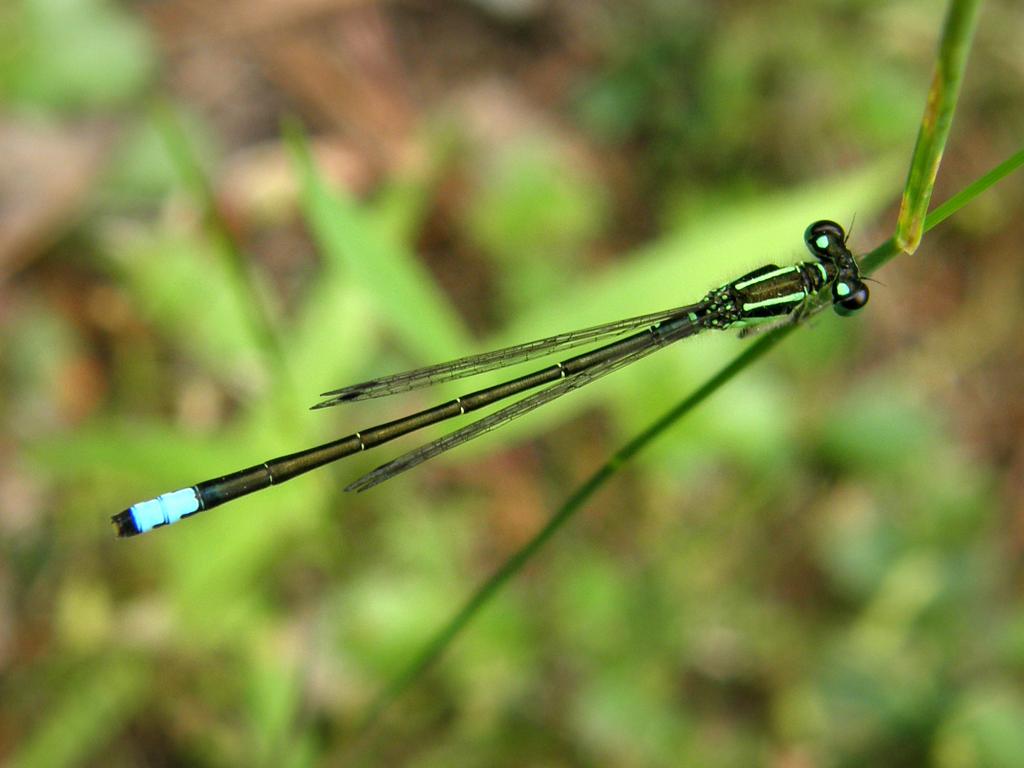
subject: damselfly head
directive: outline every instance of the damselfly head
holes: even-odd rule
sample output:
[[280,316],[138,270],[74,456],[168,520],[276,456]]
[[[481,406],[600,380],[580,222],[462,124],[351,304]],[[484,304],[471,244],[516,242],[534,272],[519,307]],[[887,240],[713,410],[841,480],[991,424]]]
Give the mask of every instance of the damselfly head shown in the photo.
[[838,246],[845,249],[846,235],[842,227],[834,221],[828,220],[819,220],[810,225],[805,232],[805,241],[811,253],[820,259],[833,260],[832,246]]
[[805,241],[811,253],[823,262],[830,263],[838,272],[832,283],[833,308],[837,313],[844,316],[852,314],[863,307],[868,301],[869,291],[862,279],[855,259],[846,246],[847,235],[839,224],[830,220],[819,220],[810,225],[805,232]]
[[833,307],[836,313],[842,316],[848,316],[860,309],[868,302],[869,292],[867,285],[856,276],[844,277],[840,275],[832,285]]

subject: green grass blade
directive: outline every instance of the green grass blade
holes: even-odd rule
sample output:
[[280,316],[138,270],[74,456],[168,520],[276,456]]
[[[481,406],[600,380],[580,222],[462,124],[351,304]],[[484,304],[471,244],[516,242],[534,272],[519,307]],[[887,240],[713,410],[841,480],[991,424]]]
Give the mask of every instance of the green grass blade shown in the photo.
[[[1024,165],[1024,147],[929,213],[924,222],[923,231],[927,232],[934,228],[971,202],[982,193],[1013,172]],[[860,260],[861,269],[867,274],[872,273],[899,253],[902,250],[894,237],[863,256]]]
[[[1015,155],[926,216],[934,181],[950,127],[980,4],[978,0],[953,0],[944,28],[937,67],[917,142],[906,187],[896,236],[864,257],[863,268],[870,273],[902,251],[913,252],[923,232],[933,227],[1024,163],[1024,152]],[[432,664],[436,662],[491,598],[581,509],[585,502],[614,476],[623,465],[724,385],[786,338],[797,326],[784,326],[758,339],[699,387],[626,444],[576,490],[540,531],[501,566],[467,601],[451,620],[434,635],[412,661],[370,705],[360,731],[368,730],[404,691],[416,682]]]
[[148,323],[169,341],[217,375],[228,381],[242,370],[260,370],[265,364],[263,352],[254,344],[248,298],[239,290],[230,269],[219,257],[209,238],[200,233],[175,234],[160,232],[155,234],[141,233],[108,241],[105,255],[110,268],[144,313]]
[[965,188],[929,213],[926,219],[924,230],[928,231],[944,221],[993,185],[1017,169],[1024,165],[1024,147],[983,176]]
[[316,167],[307,142],[299,126],[288,122],[284,131],[300,181],[305,218],[324,258],[345,269],[348,276],[362,288],[378,312],[409,347],[429,360],[456,356],[469,345],[469,338],[459,318],[429,274],[406,247],[387,234],[371,213],[340,192],[330,188]]
[[231,235],[231,230],[221,213],[210,183],[194,153],[188,136],[172,107],[163,102],[156,102],[151,110],[152,120],[164,142],[174,165],[183,183],[200,208],[210,237],[216,251],[232,276],[236,292],[246,309],[253,336],[279,378],[285,379],[284,354],[266,303],[267,297],[259,288],[256,278],[249,266],[249,260]]
[[433,664],[497,591],[517,573],[576,513],[591,496],[616,474],[621,466],[742,370],[769,351],[796,327],[787,326],[760,338],[714,376],[620,449],[586,481],[578,488],[540,531],[506,561],[469,599],[459,611],[430,641],[413,661],[373,702],[364,721],[362,730],[370,727],[396,698]]
[[[624,464],[638,454],[693,409],[786,338],[798,326],[788,325],[770,332],[759,338],[684,399],[670,409],[620,449],[576,490],[540,531],[515,553],[472,595],[450,621],[429,640],[417,656],[371,704],[359,731],[364,732],[374,725],[391,704],[425,672],[441,656],[501,587],[523,568],[536,553],[582,508],[583,504],[613,477]],[[924,232],[932,228],[1024,163],[1023,149],[953,197],[929,215],[923,225]],[[861,262],[871,267],[866,272],[872,271],[901,252],[894,237],[867,254]]]
[[949,133],[975,29],[980,0],[952,0],[941,39],[936,65],[910,167],[897,224],[896,241],[904,252],[913,253],[919,244],[935,180]]
[[151,680],[147,670],[130,659],[122,657],[107,659],[75,677],[58,700],[47,707],[41,723],[28,735],[7,764],[19,768],[54,768],[92,763],[103,745],[115,736],[124,725],[131,722],[135,707],[144,697]]

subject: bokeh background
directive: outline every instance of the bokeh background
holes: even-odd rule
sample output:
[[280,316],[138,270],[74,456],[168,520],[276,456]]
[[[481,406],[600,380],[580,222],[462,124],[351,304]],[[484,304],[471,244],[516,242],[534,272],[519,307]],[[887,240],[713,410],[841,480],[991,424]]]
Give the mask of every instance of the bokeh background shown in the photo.
[[[366,494],[343,494],[345,483],[441,430],[378,449],[142,538],[115,540],[107,518],[131,503],[321,442],[460,393],[467,385],[310,413],[321,390],[515,341],[680,304],[753,267],[802,259],[802,228],[818,217],[854,224],[851,246],[864,252],[889,236],[929,82],[944,4],[926,0],[776,3],[567,0],[158,0],[13,0],[0,12],[0,761],[10,765],[823,766],[1015,766],[1024,764],[1024,605],[1020,556],[1024,539],[1024,342],[1021,336],[1023,179],[1010,176],[878,274],[870,305],[856,320],[823,315],[699,409],[615,478],[362,738],[354,731],[370,702],[463,602],[617,447],[743,348],[730,334],[690,340]],[[941,201],[1020,148],[1024,127],[1024,10],[1016,0],[986,2],[935,196]]]

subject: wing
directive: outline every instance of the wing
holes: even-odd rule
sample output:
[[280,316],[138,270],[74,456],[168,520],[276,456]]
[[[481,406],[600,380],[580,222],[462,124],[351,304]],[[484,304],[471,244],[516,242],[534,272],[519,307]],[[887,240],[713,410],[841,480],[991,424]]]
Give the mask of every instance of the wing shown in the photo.
[[559,382],[546,389],[526,397],[460,429],[405,454],[371,471],[346,487],[346,491],[364,491],[416,466],[425,461],[507,423],[535,409],[614,371],[633,363],[675,339],[660,341],[652,339],[651,344],[621,357],[607,360],[573,376]]
[[603,338],[620,335],[692,312],[700,308],[700,303],[631,318],[561,334],[451,361],[371,380],[323,393],[321,397],[328,398],[312,407],[316,409],[330,407],[341,403],[385,396],[462,378],[498,369],[596,341]]

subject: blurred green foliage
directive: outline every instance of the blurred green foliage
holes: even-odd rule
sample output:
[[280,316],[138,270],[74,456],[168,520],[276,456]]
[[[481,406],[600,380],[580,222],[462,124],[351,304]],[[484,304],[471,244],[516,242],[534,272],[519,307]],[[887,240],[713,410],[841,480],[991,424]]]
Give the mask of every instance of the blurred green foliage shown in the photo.
[[580,268],[583,249],[596,240],[607,217],[605,191],[570,164],[569,159],[555,147],[536,141],[496,148],[480,169],[479,194],[472,200],[466,217],[470,237],[483,251],[498,260],[497,268],[513,277],[510,286],[502,292],[514,303],[504,311],[509,315],[526,308],[537,291],[554,292],[562,288],[566,271]]
[[109,0],[15,0],[0,11],[0,92],[5,101],[21,107],[49,111],[72,112],[93,108],[116,107],[137,96],[153,73],[156,58],[144,29]]
[[[0,760],[16,765],[254,764],[505,765],[860,765],[1017,766],[1023,758],[1024,618],[1012,521],[1012,471],[969,432],[977,423],[945,380],[980,375],[967,358],[930,358],[928,301],[943,286],[930,282],[928,266],[986,276],[1015,261],[1014,204],[1002,202],[1004,232],[960,230],[954,247],[884,273],[864,319],[823,317],[713,399],[627,470],[515,581],[352,755],[352,731],[368,703],[461,603],[616,448],[746,343],[731,337],[702,338],[659,355],[363,497],[339,493],[345,483],[406,447],[359,457],[132,542],[113,540],[104,517],[133,502],[430,405],[425,395],[310,414],[316,392],[369,376],[689,301],[745,268],[802,258],[800,234],[810,219],[859,217],[852,244],[862,251],[878,231],[871,223],[895,200],[926,89],[939,16],[932,3],[618,4],[584,13],[594,57],[577,73],[562,105],[576,141],[615,165],[612,173],[541,129],[486,153],[451,151],[420,138],[440,177],[469,178],[470,195],[453,230],[485,264],[500,326],[475,337],[436,277],[442,268],[416,257],[442,185],[413,171],[385,177],[363,198],[332,185],[295,127],[280,141],[297,180],[301,225],[313,242],[300,298],[288,305],[270,267],[251,255],[255,287],[239,281],[166,143],[167,126],[142,102],[159,58],[133,9],[93,0],[24,0],[0,10],[0,89],[8,109],[51,120],[122,113],[124,137],[79,220],[11,288],[0,335],[0,414],[15,449],[0,489]],[[978,73],[968,84],[958,148],[998,153],[1024,120],[1019,100],[997,126],[970,110],[1021,79],[989,49],[1019,13],[1011,3],[992,3],[981,21]],[[187,103],[176,109],[190,151],[215,178],[231,143]],[[81,370],[103,371],[94,404],[78,416],[66,405],[90,379]],[[284,350],[279,361],[253,332],[253,312],[264,318]],[[638,236],[613,259],[594,260],[593,250]]]

